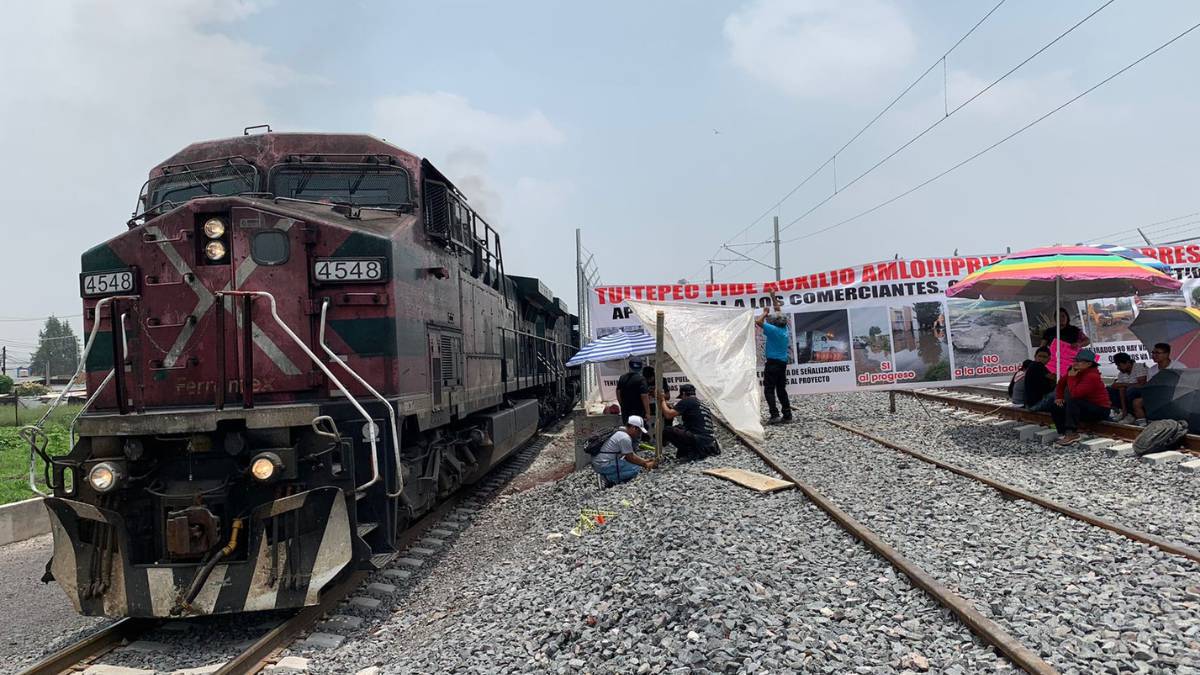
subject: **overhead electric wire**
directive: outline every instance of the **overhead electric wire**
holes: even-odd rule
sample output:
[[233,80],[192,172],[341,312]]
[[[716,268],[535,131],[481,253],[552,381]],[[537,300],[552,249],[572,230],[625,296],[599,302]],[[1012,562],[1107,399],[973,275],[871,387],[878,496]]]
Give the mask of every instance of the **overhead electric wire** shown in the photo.
[[24,318],[4,317],[0,317],[0,322],[30,322],[45,321],[51,317],[59,319],[72,318],[79,318],[83,316],[83,314],[67,314],[63,315],[53,314],[48,316]]
[[939,65],[945,66],[945,59],[971,35],[996,11],[1007,1],[1000,0],[947,50],[893,99],[864,126],[827,159],[819,165],[805,178],[748,225],[725,241],[717,250],[731,244],[737,238],[751,229],[819,174],[828,166],[835,161],[837,157],[867,131],[932,71]]
[[[1067,107],[1093,91],[1105,85],[1121,75],[1199,28],[1200,23],[1197,23],[1107,77],[1013,132],[952,166],[922,182],[896,195],[850,217],[821,229],[787,240],[788,243],[811,237],[831,230],[854,221],[889,205],[915,192],[949,174],[1008,141]],[[794,225],[799,219],[786,226]]]
[[[1084,17],[1057,35],[1048,42],[977,92],[920,132],[908,140],[863,172],[814,205],[781,228],[781,232],[791,227],[804,219],[895,157],[961,110],[1050,48],[1112,4],[1116,0],[1107,0]],[[752,249],[747,253],[753,253],[756,249]]]

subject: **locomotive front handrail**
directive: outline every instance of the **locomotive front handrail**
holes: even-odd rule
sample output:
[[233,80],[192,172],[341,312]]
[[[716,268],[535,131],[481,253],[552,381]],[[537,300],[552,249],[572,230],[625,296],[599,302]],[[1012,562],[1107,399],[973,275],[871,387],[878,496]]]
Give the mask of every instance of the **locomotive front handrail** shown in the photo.
[[[69,391],[86,368],[87,359],[95,342],[101,320],[101,308],[107,303],[122,300],[139,300],[141,295],[119,295],[100,298],[93,309],[95,318],[92,329],[85,343],[76,371],[59,394],[35,423],[24,427],[19,432],[19,436],[30,444],[30,488],[36,493],[44,497],[51,496],[38,488],[36,484],[36,459],[38,455],[36,441],[38,435],[44,435],[42,428],[53,411],[60,405]],[[116,375],[117,368],[123,368],[123,364],[114,363],[112,375]],[[122,322],[125,316],[121,314]],[[124,336],[122,331],[122,341]]]
[[[278,314],[276,300],[271,293],[264,291],[223,291],[215,294],[219,311],[224,312],[223,296],[264,297],[269,301],[271,316],[280,328],[313,363],[321,370],[346,398],[372,429],[376,426],[366,411],[340,381],[283,320]],[[378,454],[375,438],[377,434],[371,434],[368,438],[371,449],[371,457],[372,479],[355,488],[355,492],[360,492],[380,481]],[[246,325],[250,326],[251,318],[248,314],[244,319]],[[223,384],[219,387],[223,390]],[[248,347],[253,348],[251,343]]]
[[396,489],[394,493],[387,492],[388,497],[394,499],[400,496],[403,490],[403,473],[401,459],[400,437],[398,431],[395,412],[390,402],[385,399],[381,394],[337,355],[327,344],[325,340],[326,314],[330,302],[329,298],[325,298],[322,303],[320,316],[319,337],[319,344],[328,356],[337,363],[373,396],[386,407],[390,420],[390,424],[396,468]]

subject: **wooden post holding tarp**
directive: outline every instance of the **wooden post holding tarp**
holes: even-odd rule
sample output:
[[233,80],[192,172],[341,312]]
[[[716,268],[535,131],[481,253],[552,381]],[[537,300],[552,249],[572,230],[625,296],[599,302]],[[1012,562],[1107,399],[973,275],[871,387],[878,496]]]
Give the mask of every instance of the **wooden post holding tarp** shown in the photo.
[[889,412],[894,415],[896,412],[896,395],[894,391],[889,391]]
[[[664,336],[664,313],[661,309],[656,314],[656,341],[655,364],[655,380],[652,384],[652,389],[658,391],[661,385],[663,376]],[[655,447],[655,463],[661,462],[662,458],[663,419],[662,402],[655,400],[655,421],[654,425]],[[662,392],[665,397],[665,392]]]

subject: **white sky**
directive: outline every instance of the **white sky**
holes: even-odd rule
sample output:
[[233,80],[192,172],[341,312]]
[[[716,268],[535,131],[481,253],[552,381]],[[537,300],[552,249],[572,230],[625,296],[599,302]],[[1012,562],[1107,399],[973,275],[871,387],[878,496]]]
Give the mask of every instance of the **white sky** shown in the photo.
[[[430,159],[455,179],[503,233],[507,271],[539,277],[574,306],[574,227],[580,227],[606,282],[657,282],[704,278],[717,246],[760,215],[824,161],[990,9],[997,1],[939,2],[872,0],[751,0],[743,2],[570,3],[260,2],[229,0],[14,3],[0,29],[0,181],[5,187],[0,343],[28,353],[40,323],[10,319],[78,314],[78,256],[84,249],[122,232],[148,168],[193,140],[235,135],[246,125],[268,122],[277,130],[370,131]],[[876,171],[784,231],[784,274],[796,274],[882,258],[985,252],[1080,240],[1200,210],[1195,192],[1200,30],[1023,135],[932,185],[848,225],[812,234],[906,190],[1029,122],[1200,20],[1200,4],[1119,0]],[[837,159],[841,186],[1103,3],[1009,0],[936,70]],[[830,194],[834,177],[828,168],[776,210],[786,225]],[[750,263],[719,270],[718,279],[761,280],[770,271]],[[739,239],[754,243],[770,236],[769,216]]]

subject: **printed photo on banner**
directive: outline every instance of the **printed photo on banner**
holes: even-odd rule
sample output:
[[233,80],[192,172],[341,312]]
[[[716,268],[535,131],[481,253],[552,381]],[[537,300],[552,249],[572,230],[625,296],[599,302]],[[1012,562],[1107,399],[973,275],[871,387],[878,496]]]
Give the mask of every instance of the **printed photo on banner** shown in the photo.
[[862,386],[893,382],[894,378],[892,361],[893,357],[889,316],[886,306],[872,306],[850,309],[849,315],[853,356],[857,385]]
[[1013,302],[953,298],[946,301],[949,314],[949,328],[955,379],[988,378],[1015,372],[1031,352],[1028,340],[1028,332],[1021,303]]
[[[894,361],[898,381],[934,382],[951,379],[950,351],[947,338],[945,306],[940,302],[918,302],[910,304],[889,307]],[[902,373],[913,373],[912,378],[901,378]]]
[[799,313],[792,315],[795,339],[796,364],[845,362],[851,360],[850,349],[849,322],[846,310],[832,310]]
[[1083,303],[1086,309],[1084,324],[1084,330],[1091,338],[1092,342],[1099,343],[1136,341],[1136,337],[1129,326],[1137,316],[1132,298],[1102,298],[1088,300]]

